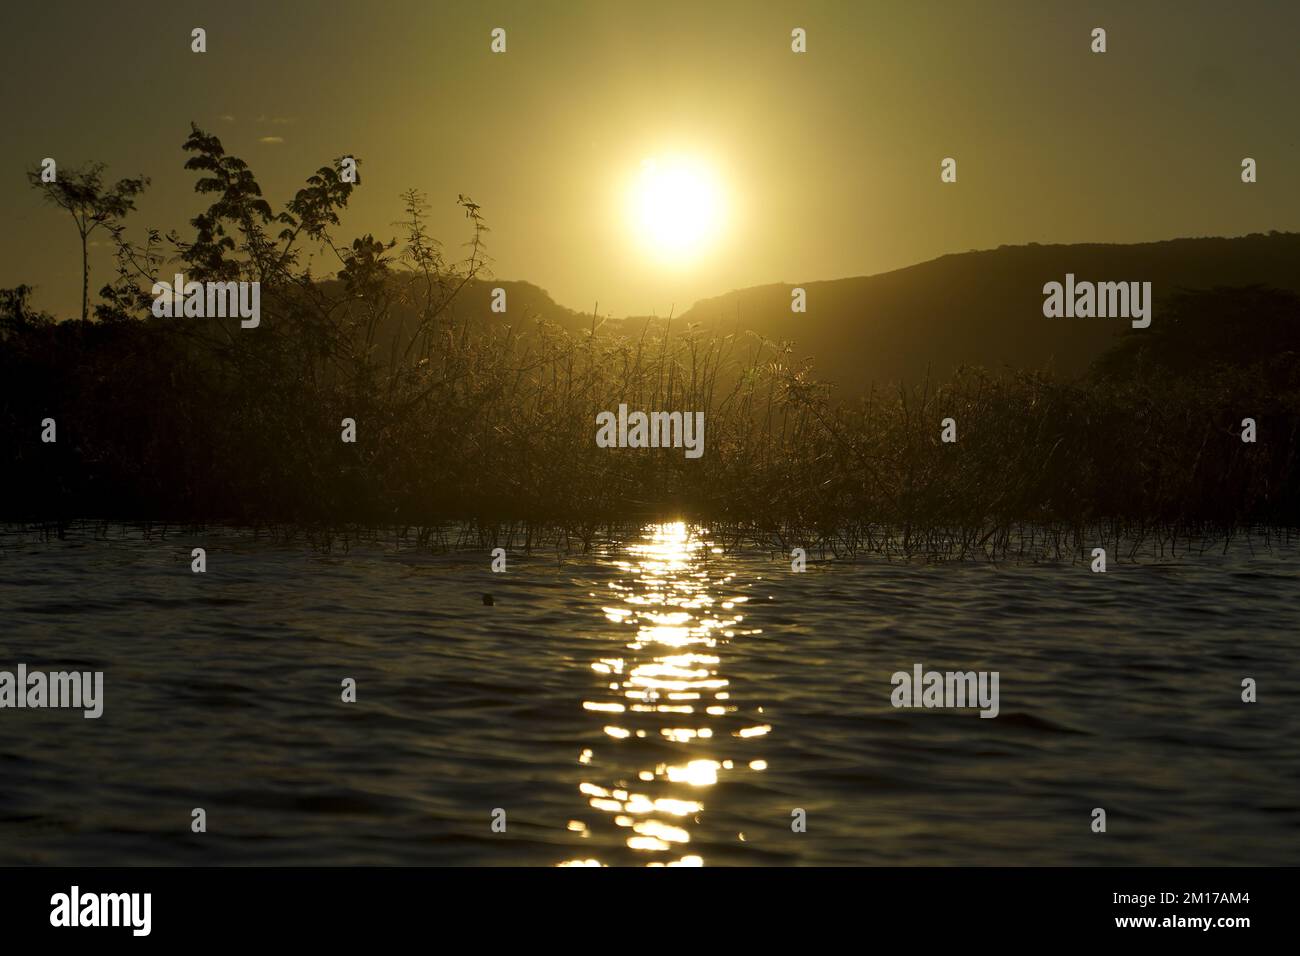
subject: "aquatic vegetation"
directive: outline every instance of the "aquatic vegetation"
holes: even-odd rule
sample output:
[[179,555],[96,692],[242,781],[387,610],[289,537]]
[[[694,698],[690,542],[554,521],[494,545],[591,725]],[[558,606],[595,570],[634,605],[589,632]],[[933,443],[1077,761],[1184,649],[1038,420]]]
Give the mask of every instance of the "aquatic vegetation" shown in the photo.
[[[315,526],[459,526],[486,541],[522,527],[527,541],[557,528],[570,544],[587,548],[603,529],[663,517],[709,522],[720,538],[912,554],[1006,553],[1048,528],[1061,528],[1055,548],[1069,550],[1087,527],[1088,539],[1222,533],[1260,523],[1291,527],[1300,523],[1300,376],[1295,359],[1300,302],[1293,294],[1256,289],[1187,294],[1165,320],[1122,340],[1085,379],[1070,382],[1041,371],[964,369],[948,380],[877,389],[856,402],[841,402],[793,347],[748,334],[711,335],[661,319],[574,329],[509,315],[510,324],[456,313],[456,296],[487,276],[486,226],[477,203],[459,197],[473,232],[465,260],[450,264],[424,227],[424,195],[408,191],[402,243],[363,236],[346,245],[331,236],[353,187],[327,165],[276,215],[243,162],[225,154],[216,138],[194,128],[186,148],[214,205],[196,218],[193,240],[171,239],[188,277],[198,281],[260,281],[262,324],[241,330],[236,319],[158,319],[130,288],[106,289],[98,321],[56,321],[31,309],[24,286],[0,296],[0,419],[5,519],[58,522],[84,518]],[[697,458],[655,447],[601,448],[595,438],[599,415],[618,407],[697,410],[708,424],[708,452]],[[299,261],[304,240],[330,249],[341,262],[338,278],[321,282]],[[41,443],[40,422],[58,420],[58,442]],[[1240,440],[1245,417],[1256,423],[1258,441]],[[141,260],[119,230],[123,261]],[[1222,348],[1196,349],[1212,333]],[[339,440],[345,418],[355,441]]]

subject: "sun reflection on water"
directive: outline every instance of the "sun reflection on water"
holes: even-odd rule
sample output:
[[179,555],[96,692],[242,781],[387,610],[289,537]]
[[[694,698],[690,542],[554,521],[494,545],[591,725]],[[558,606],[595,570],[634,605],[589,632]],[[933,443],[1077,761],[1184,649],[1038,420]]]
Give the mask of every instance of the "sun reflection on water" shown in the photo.
[[[701,852],[692,849],[692,828],[700,829],[720,778],[728,774],[762,772],[768,763],[750,751],[773,728],[749,719],[731,698],[730,683],[722,672],[723,653],[730,639],[757,631],[742,629],[745,601],[711,544],[679,522],[652,526],[616,565],[625,575],[610,583],[607,605],[601,608],[615,641],[589,667],[604,684],[581,705],[593,720],[593,734],[577,758],[584,771],[579,789],[587,819],[570,820],[568,828],[577,840],[592,840],[594,830],[608,835],[611,823],[620,839],[597,838],[590,854],[563,861],[562,866],[588,866],[632,862],[653,866],[703,866]],[[597,859],[599,849],[609,850],[610,860]]]

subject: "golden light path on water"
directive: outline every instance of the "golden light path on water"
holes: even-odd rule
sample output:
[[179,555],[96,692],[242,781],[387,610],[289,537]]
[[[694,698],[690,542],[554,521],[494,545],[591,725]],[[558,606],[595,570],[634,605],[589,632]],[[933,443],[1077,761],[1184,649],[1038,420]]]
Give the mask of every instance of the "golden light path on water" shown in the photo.
[[[763,771],[767,765],[756,753],[745,753],[772,728],[740,717],[722,666],[728,641],[757,630],[741,630],[746,596],[737,594],[717,549],[679,522],[653,526],[616,566],[626,574],[611,583],[603,612],[616,637],[608,652],[590,663],[593,671],[605,680],[605,693],[592,696],[581,705],[593,718],[604,722],[600,742],[581,750],[578,760],[585,770],[578,790],[597,820],[572,819],[567,826],[580,839],[590,838],[597,822],[616,827],[628,852],[651,866],[700,866],[706,862],[692,844],[692,833],[707,813],[720,776]],[[609,861],[581,855],[559,864],[565,866],[600,866]],[[733,833],[728,838],[743,841],[744,833]]]

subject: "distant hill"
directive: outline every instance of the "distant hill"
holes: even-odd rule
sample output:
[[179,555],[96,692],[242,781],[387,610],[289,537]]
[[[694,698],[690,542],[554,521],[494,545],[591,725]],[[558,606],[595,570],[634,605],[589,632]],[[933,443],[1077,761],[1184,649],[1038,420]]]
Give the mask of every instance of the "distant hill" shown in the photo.
[[[527,281],[491,278],[470,280],[453,298],[443,314],[443,320],[450,319],[458,329],[499,330],[509,326],[519,338],[526,339],[532,335],[539,319],[554,323],[571,333],[592,328],[591,313],[584,315],[556,303],[545,290]],[[392,282],[393,297],[386,304],[389,316],[376,332],[376,357],[386,359],[395,340],[400,351],[413,329],[417,327],[423,286],[420,280],[411,273],[403,273]],[[344,296],[342,284],[337,278],[320,280],[317,285],[326,295],[342,300]],[[497,288],[505,289],[507,313],[492,312],[493,290]]]
[[[865,393],[872,385],[919,381],[928,371],[941,380],[961,365],[1048,369],[1069,377],[1081,374],[1131,327],[1123,318],[1044,318],[1042,285],[1073,273],[1078,281],[1150,281],[1155,302],[1151,328],[1143,341],[1157,342],[1169,300],[1182,291],[1253,285],[1300,293],[1300,233],[1271,233],[1232,238],[1179,239],[1141,244],[1033,244],[954,254],[878,275],[823,281],[796,281],[753,287],[700,301],[672,320],[672,330],[683,331],[692,323],[718,334],[752,331],[775,341],[793,341],[795,362],[812,356],[816,377],[834,383],[841,398]],[[557,304],[545,290],[527,281],[492,279],[469,282],[449,309],[456,322],[476,329],[509,325],[527,339],[540,317],[575,333],[592,328],[592,315]],[[597,324],[604,333],[639,334],[646,323],[663,324],[663,318],[601,316]],[[414,307],[394,302],[389,333],[414,325]],[[790,312],[790,291],[797,285],[807,290],[807,313]],[[504,315],[490,311],[493,288],[505,288],[509,311]]]
[[[949,255],[888,273],[827,281],[791,282],[748,288],[699,302],[673,322],[676,328],[692,322],[719,332],[752,330],[772,339],[795,341],[794,357],[814,356],[818,377],[835,383],[841,396],[859,394],[875,384],[921,379],[929,368],[935,377],[945,377],[959,364],[1054,369],[1063,375],[1079,375],[1130,326],[1119,318],[1045,318],[1042,285],[1071,273],[1080,281],[1152,281],[1154,326],[1162,322],[1161,307],[1175,291],[1253,284],[1300,292],[1300,233],[1271,233],[1232,238],[1191,238],[1139,244],[1023,245]],[[807,290],[807,313],[791,313],[790,290],[797,285]]]
[[[591,327],[591,312],[583,314],[557,304],[545,290],[529,282],[520,280],[503,280],[495,279],[473,280],[459,293],[450,310],[458,318],[480,317],[514,325],[525,330],[537,317],[553,322],[571,331]],[[492,289],[502,287],[506,293],[508,313],[504,316],[491,311]]]

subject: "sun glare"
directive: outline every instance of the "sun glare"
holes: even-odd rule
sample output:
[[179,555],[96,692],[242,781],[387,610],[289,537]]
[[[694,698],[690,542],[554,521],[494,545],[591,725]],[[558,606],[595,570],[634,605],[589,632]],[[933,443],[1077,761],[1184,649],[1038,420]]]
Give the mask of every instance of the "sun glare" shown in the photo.
[[722,229],[724,214],[723,191],[716,176],[705,164],[689,158],[646,158],[633,185],[630,198],[630,220],[640,242],[653,257],[667,264],[684,265],[694,261],[714,243]]

